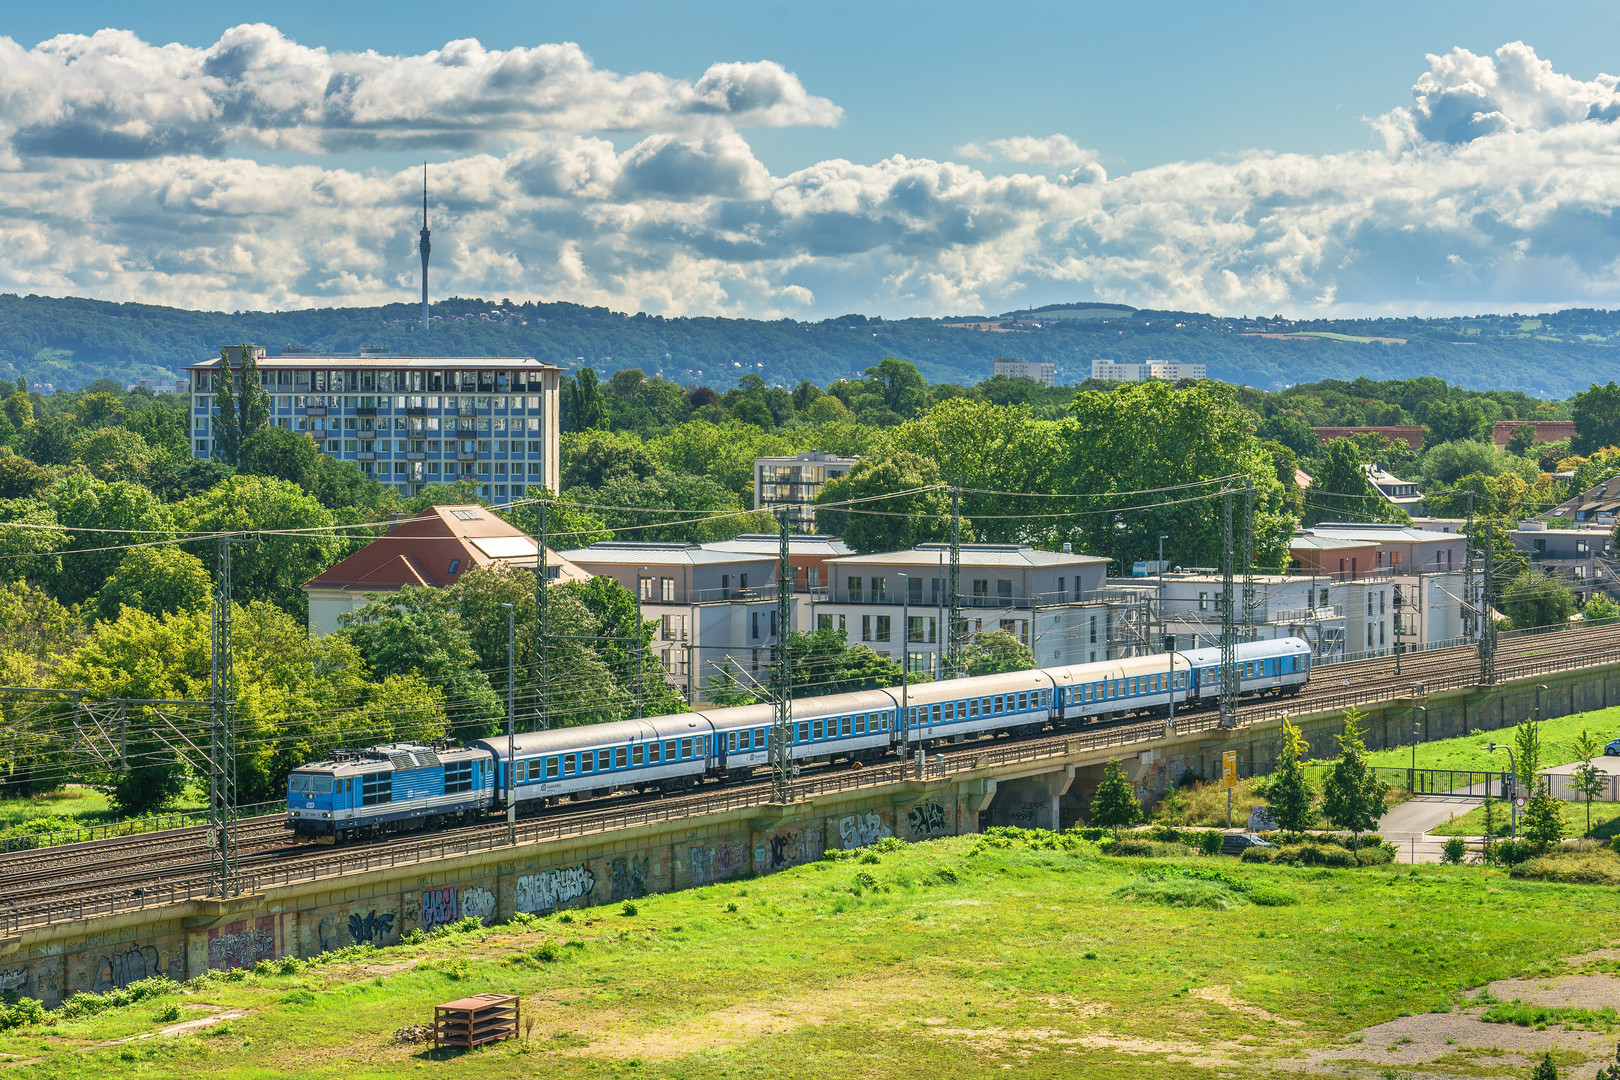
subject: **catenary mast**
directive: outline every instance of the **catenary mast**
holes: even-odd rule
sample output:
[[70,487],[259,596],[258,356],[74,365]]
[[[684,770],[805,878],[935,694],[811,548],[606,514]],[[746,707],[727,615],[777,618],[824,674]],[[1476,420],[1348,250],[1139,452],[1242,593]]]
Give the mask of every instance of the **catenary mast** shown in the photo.
[[424,330],[429,328],[428,273],[429,256],[431,248],[428,218],[427,165],[425,161],[423,179],[423,223],[420,231],[419,250],[422,266],[422,325]]

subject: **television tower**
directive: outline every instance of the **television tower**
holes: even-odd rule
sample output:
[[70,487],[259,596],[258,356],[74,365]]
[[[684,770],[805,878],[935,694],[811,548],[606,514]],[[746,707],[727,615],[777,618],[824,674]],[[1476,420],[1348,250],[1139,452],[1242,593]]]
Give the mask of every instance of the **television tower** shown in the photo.
[[431,247],[428,220],[427,165],[424,161],[423,192],[423,224],[420,231],[419,248],[422,266],[422,325],[424,330],[429,328],[428,274],[428,266]]

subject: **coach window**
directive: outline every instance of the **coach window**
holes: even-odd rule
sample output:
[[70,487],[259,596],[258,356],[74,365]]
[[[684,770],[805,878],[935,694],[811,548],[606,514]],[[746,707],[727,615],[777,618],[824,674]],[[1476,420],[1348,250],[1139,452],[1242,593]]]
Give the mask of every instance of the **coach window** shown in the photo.
[[602,749],[597,752],[597,765],[598,771],[608,771],[611,767],[611,751],[607,749]]
[[647,745],[647,762],[650,764],[656,764],[660,762],[660,745],[657,741]]
[[576,774],[577,770],[577,755],[573,754],[567,754],[563,760],[563,772],[565,776],[572,776]]
[[627,749],[623,747],[614,748],[614,755],[613,764],[615,768],[622,768],[626,767],[627,761]]
[[644,748],[642,744],[636,744],[631,751],[631,764],[638,766],[644,764]]
[[819,742],[823,737],[824,732],[823,727],[823,721],[818,719],[812,722],[812,739]]
[[1028,708],[1028,695],[1025,693],[1019,693],[1018,707],[1021,712]]
[[692,756],[692,738],[685,738],[680,741],[679,755],[683,760]]
[[580,771],[582,775],[594,772],[594,752],[587,751],[580,754]]
[[677,743],[673,740],[665,741],[664,748],[664,757],[666,761],[677,760]]
[[802,743],[810,741],[810,726],[808,722],[800,722],[797,726],[797,733],[796,742]]
[[559,759],[555,757],[546,758],[545,766],[547,779],[556,779],[559,775]]

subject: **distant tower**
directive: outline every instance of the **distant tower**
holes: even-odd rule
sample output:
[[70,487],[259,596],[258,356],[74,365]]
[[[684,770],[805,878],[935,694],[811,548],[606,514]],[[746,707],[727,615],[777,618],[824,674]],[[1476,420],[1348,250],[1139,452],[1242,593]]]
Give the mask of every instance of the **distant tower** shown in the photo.
[[424,166],[423,206],[423,225],[420,231],[419,248],[422,266],[422,323],[424,330],[429,328],[428,274],[428,266],[431,247],[428,218],[427,165],[425,161]]

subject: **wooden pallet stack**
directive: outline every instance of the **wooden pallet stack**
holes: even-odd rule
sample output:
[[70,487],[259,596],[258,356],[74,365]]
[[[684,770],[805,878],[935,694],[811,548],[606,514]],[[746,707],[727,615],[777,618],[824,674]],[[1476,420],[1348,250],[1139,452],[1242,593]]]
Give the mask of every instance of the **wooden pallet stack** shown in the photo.
[[519,1022],[519,999],[515,996],[485,993],[472,996],[436,1006],[434,1022],[434,1047],[450,1047],[471,1048],[517,1036]]

